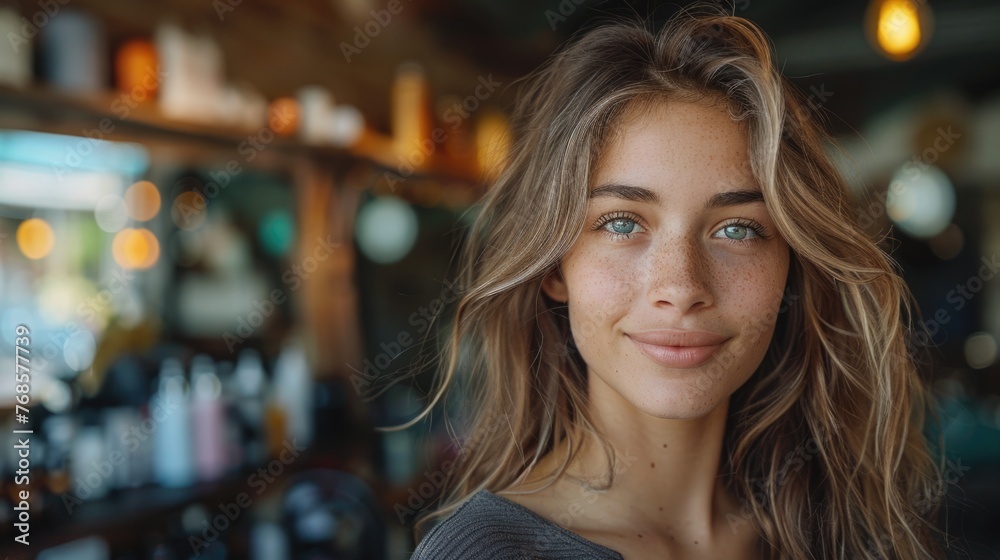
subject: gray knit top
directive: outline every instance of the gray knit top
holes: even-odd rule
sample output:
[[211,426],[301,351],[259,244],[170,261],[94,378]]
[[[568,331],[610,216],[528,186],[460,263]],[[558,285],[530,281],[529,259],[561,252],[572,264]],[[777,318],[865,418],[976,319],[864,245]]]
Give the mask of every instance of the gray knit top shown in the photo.
[[590,541],[546,519],[524,506],[485,490],[479,490],[449,516],[431,529],[418,544],[410,560],[479,560],[485,558],[492,560],[525,560],[530,559],[561,560],[624,560],[620,553]]

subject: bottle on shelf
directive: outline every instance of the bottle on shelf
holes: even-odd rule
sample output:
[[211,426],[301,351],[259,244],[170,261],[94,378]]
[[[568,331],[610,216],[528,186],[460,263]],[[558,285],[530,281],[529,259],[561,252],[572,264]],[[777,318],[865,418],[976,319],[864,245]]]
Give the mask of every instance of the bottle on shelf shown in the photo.
[[41,39],[45,73],[47,82],[56,88],[70,93],[83,94],[99,93],[105,89],[104,79],[107,72],[106,47],[106,38],[104,28],[100,21],[88,13],[70,7],[62,10],[57,17],[52,17],[41,31]]
[[200,480],[216,480],[224,474],[230,464],[225,443],[226,427],[226,416],[224,404],[221,398],[221,384],[216,374],[215,365],[211,358],[205,355],[197,355],[192,359],[191,372],[192,385],[191,408],[191,421],[195,469]]
[[71,476],[73,492],[76,498],[84,500],[100,499],[107,495],[114,481],[109,477],[113,474],[113,467],[106,457],[104,429],[97,425],[86,425],[78,431],[74,438],[71,453]]
[[311,443],[313,435],[313,396],[314,392],[311,372],[301,342],[294,338],[286,342],[275,364],[273,389],[279,406],[283,409],[287,422],[285,436],[299,446],[307,446]]
[[4,6],[0,6],[0,35],[8,39],[11,47],[0,50],[0,84],[21,88],[27,88],[32,82],[32,72],[33,34],[29,37],[25,31],[31,34],[32,28],[22,20],[22,16],[14,9]]
[[241,351],[238,357],[236,366],[231,379],[230,390],[240,423],[242,446],[242,465],[251,466],[262,464],[266,458],[264,430],[265,420],[265,392],[267,388],[267,382],[260,355],[255,349],[247,348]]
[[155,403],[153,410],[162,410],[160,414],[151,414],[156,426],[153,432],[153,469],[155,481],[165,487],[186,487],[193,483],[194,469],[192,457],[191,433],[189,422],[189,394],[181,362],[175,358],[167,358],[162,363],[160,372],[159,387],[154,399]]

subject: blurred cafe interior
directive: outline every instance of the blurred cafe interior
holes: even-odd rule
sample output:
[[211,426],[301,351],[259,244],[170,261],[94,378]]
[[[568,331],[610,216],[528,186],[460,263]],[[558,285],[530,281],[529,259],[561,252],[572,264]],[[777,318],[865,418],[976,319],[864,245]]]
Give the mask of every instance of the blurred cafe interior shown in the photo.
[[[5,369],[0,389],[1,550],[8,558],[83,559],[406,559],[413,550],[412,522],[441,488],[436,473],[455,448],[439,412],[403,431],[375,430],[409,421],[427,404],[441,320],[456,302],[454,256],[479,201],[509,151],[508,120],[518,83],[570,37],[610,16],[639,13],[661,22],[686,2],[556,0],[0,0],[0,354]],[[886,240],[924,314],[917,339],[927,350],[926,374],[933,380],[948,464],[947,530],[964,542],[956,558],[1000,558],[1000,101],[1000,5],[990,0],[887,0],[823,2],[735,0],[732,11],[759,24],[771,38],[783,74],[799,87],[839,144],[830,149],[850,182],[861,222]],[[24,347],[30,349],[30,368],[18,368]],[[897,195],[888,189],[897,180],[910,186]]]

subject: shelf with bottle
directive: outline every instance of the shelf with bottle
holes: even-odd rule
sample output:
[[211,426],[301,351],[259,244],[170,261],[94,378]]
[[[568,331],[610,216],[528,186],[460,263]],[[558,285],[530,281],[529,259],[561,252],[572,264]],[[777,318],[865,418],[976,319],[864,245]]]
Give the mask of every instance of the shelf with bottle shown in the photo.
[[326,162],[367,161],[397,180],[426,179],[444,179],[475,186],[481,181],[473,158],[452,155],[448,150],[440,150],[420,158],[420,165],[412,165],[416,158],[395,157],[394,140],[391,136],[365,126],[350,146],[344,147],[307,142],[287,135],[279,134],[269,125],[254,129],[186,121],[167,116],[153,103],[138,103],[133,107],[114,110],[122,94],[111,91],[86,95],[36,87],[24,89],[0,85],[0,128],[69,135],[101,140],[108,139],[152,143],[180,144],[197,147],[192,153],[197,154],[214,147],[247,161],[249,152],[275,154],[289,158],[304,157]]
[[[246,468],[239,472],[215,481],[201,482],[180,488],[170,488],[150,484],[136,489],[119,490],[100,499],[83,502],[78,504],[66,503],[65,496],[49,495],[50,500],[56,500],[48,506],[54,513],[47,518],[45,524],[32,524],[31,539],[32,548],[39,551],[91,535],[102,535],[110,544],[123,543],[138,536],[143,529],[148,529],[159,520],[199,502],[210,509],[217,508],[217,503],[237,500],[242,492],[257,496],[257,488],[261,490],[259,496],[263,499],[267,492],[279,487],[268,483],[260,476],[259,469],[267,467],[265,463],[255,468]],[[319,462],[314,451],[305,451],[284,467],[282,478],[310,468]]]
[[[31,468],[23,478],[13,476],[16,465],[2,462],[4,483],[0,501],[0,517],[9,520],[18,510],[20,490],[26,492],[32,546],[52,546],[94,533],[121,538],[123,529],[142,526],[197,501],[212,505],[220,499],[233,500],[241,491],[257,495],[278,479],[285,481],[288,475],[314,466],[354,473],[364,469],[366,451],[354,438],[331,439],[327,433],[315,435],[314,425],[337,425],[352,434],[356,431],[337,394],[337,386],[313,381],[307,363],[296,344],[285,344],[269,376],[257,351],[244,349],[235,364],[216,362],[202,353],[191,357],[189,375],[178,358],[163,358],[162,348],[143,359],[126,359],[115,363],[108,371],[99,392],[59,413],[37,407],[31,409],[30,441],[32,448]],[[159,373],[147,383],[143,381],[149,368]],[[13,531],[13,525],[5,522],[0,535]]]
[[[200,150],[212,145],[240,153],[267,150],[253,165],[272,160],[275,154],[319,160],[367,160],[382,168],[388,180],[429,179],[451,180],[480,186],[507,155],[507,122],[490,97],[496,84],[490,80],[464,99],[442,94],[433,102],[427,73],[417,61],[404,61],[385,88],[390,91],[389,132],[381,131],[356,107],[338,96],[345,91],[357,91],[355,84],[336,83],[328,68],[320,68],[294,85],[282,79],[281,57],[261,59],[261,72],[255,74],[256,84],[232,75],[219,37],[177,22],[170,13],[145,8],[148,25],[143,32],[119,29],[108,13],[88,7],[60,6],[58,18],[44,16],[45,24],[32,23],[34,15],[13,7],[0,7],[0,28],[14,48],[0,53],[0,127],[92,137],[128,138],[145,143],[199,144]],[[241,60],[257,58],[248,52],[240,50]],[[270,100],[261,90],[271,89]]]

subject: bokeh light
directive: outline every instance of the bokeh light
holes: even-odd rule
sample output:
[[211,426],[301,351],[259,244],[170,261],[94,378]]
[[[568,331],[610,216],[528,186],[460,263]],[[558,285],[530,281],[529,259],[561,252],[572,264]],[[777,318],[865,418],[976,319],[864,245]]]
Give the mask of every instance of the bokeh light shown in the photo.
[[883,56],[895,61],[903,61],[911,58],[917,54],[923,46],[927,44],[933,27],[933,14],[924,0],[872,0],[866,15],[866,27],[869,40]]
[[886,0],[880,8],[877,36],[878,43],[887,53],[897,56],[903,56],[915,50],[920,42],[920,28],[916,5],[910,0]]
[[39,392],[39,399],[44,407],[50,412],[57,415],[61,414],[67,411],[72,403],[72,390],[66,382],[60,379],[46,376],[43,376],[44,381],[40,382],[35,390]]
[[89,368],[93,363],[96,353],[97,344],[93,335],[86,329],[80,328],[67,337],[63,345],[63,358],[67,365],[74,371],[81,372]]
[[126,206],[130,217],[138,221],[147,221],[154,217],[160,209],[161,199],[158,189],[152,182],[146,181],[138,181],[132,185],[126,190],[125,197]]
[[116,83],[120,91],[127,92],[137,101],[144,101],[153,97],[158,89],[159,82],[157,78],[158,66],[158,56],[155,48],[151,42],[144,40],[131,40],[122,45],[117,54],[115,62],[116,78]]
[[919,172],[906,166],[899,170],[892,179],[886,200],[887,214],[903,230],[910,235],[921,238],[929,238],[939,234],[950,224],[954,213],[956,201],[954,189],[951,182],[945,173],[935,166],[929,165]]
[[998,348],[996,339],[989,332],[978,332],[969,336],[966,340],[964,346],[964,353],[969,366],[975,369],[983,369],[993,364],[997,358]]
[[415,211],[405,202],[396,196],[384,196],[375,199],[362,207],[358,214],[356,225],[356,238],[361,252],[374,262],[382,264],[389,264],[400,260],[409,252],[416,240],[418,229],[418,221]]
[[21,223],[18,227],[16,233],[17,244],[22,254],[29,259],[36,260],[46,257],[53,250],[55,243],[55,235],[53,229],[45,220],[38,218],[31,218]]
[[126,228],[115,235],[112,245],[112,253],[117,263],[124,268],[131,269],[147,269],[155,263],[159,256],[159,243],[155,236],[148,230],[144,228]]
[[271,129],[277,134],[281,136],[289,136],[293,135],[298,131],[300,120],[300,109],[298,101],[295,98],[284,97],[273,100],[269,105],[268,110],[268,123]]
[[94,212],[96,221],[100,229],[109,233],[114,233],[119,231],[127,225],[129,217],[128,211],[125,200],[121,197],[117,195],[106,195],[97,202]]
[[258,238],[264,250],[274,256],[281,256],[286,254],[291,250],[294,239],[294,227],[293,222],[287,211],[278,210],[267,213],[261,220],[258,229]]
[[85,309],[83,314],[88,314],[90,305],[97,291],[95,284],[89,279],[83,276],[71,273],[61,272],[48,272],[40,277],[37,284],[38,308],[43,316],[54,323],[68,323],[81,315],[81,309]]

